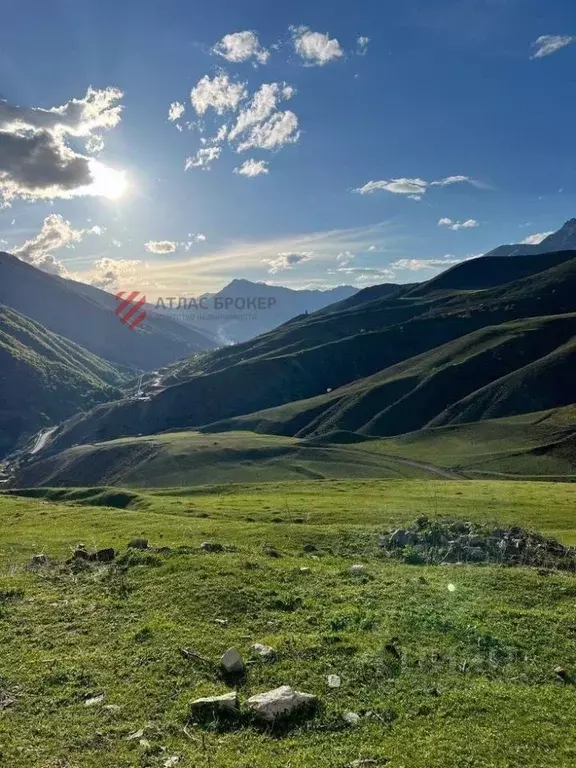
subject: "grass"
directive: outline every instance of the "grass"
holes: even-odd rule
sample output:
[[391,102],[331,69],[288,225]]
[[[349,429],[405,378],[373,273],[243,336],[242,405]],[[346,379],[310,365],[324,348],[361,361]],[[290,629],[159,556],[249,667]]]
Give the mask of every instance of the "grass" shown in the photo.
[[[519,523],[575,544],[573,486],[557,483],[336,480],[147,490],[125,493],[114,489],[38,490],[0,496],[0,695],[15,701],[0,713],[0,763],[16,768],[163,766],[171,756],[181,757],[178,765],[226,768],[345,766],[357,759],[374,759],[393,768],[425,768],[574,766],[576,759],[572,730],[576,709],[573,685],[557,682],[553,669],[559,665],[576,672],[574,605],[576,594],[574,577],[558,574],[543,576],[533,570],[467,566],[415,567],[381,559],[377,534],[423,513],[500,523]],[[178,649],[190,648],[215,661],[229,646],[237,646],[251,662],[246,680],[239,688],[241,699],[284,683],[317,695],[321,706],[314,717],[281,730],[264,729],[245,721],[232,728],[186,725],[191,700],[229,690],[216,667],[184,659]],[[177,548],[169,554],[122,554],[121,564],[74,574],[59,565],[33,571],[25,566],[41,551],[62,563],[79,541],[92,548],[112,546],[124,552],[128,540],[144,535],[152,544]],[[279,654],[273,663],[251,658],[249,648],[254,641],[272,645]],[[198,549],[203,540],[221,542],[227,550],[210,555]],[[349,710],[362,715],[359,727],[348,726],[341,716]],[[330,691],[325,676],[340,674],[343,687]],[[347,569],[360,561],[368,567],[364,575],[353,577]],[[272,559],[263,552],[266,545],[275,546],[282,556]],[[104,702],[86,708],[85,700],[105,693]],[[385,648],[392,642],[400,652],[400,661]],[[312,543],[319,551],[306,555],[303,546]],[[144,729],[143,739],[127,737]]]

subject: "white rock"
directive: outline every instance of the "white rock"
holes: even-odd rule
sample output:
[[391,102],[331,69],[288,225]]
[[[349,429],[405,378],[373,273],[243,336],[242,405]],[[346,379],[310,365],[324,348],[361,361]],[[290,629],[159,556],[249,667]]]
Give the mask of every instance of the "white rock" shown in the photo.
[[145,732],[143,728],[127,736],[126,739],[128,741],[132,741],[137,739],[141,739],[144,735]]
[[251,646],[251,650],[258,654],[260,656],[265,659],[271,659],[275,657],[276,653],[275,649],[267,645],[259,643],[256,643]]
[[103,709],[110,712],[115,713],[121,711],[122,707],[118,705],[111,704],[103,706]]
[[300,567],[300,573],[308,573],[310,572],[310,568],[308,567]]
[[339,688],[341,685],[341,680],[340,676],[334,674],[330,674],[329,676],[328,674],[327,681],[328,687],[333,688]]
[[180,757],[178,756],[172,756],[165,760],[164,764],[164,768],[172,768],[177,765],[180,761]]
[[94,697],[86,700],[84,703],[85,707],[90,707],[95,706],[100,704],[104,701],[105,697],[105,694],[101,694],[99,695]]
[[349,572],[354,575],[358,575],[366,572],[366,566],[362,564],[354,564],[349,568]]
[[236,648],[229,648],[223,655],[220,660],[221,664],[228,673],[233,674],[239,674],[245,671],[245,667],[244,662],[240,653]]
[[351,712],[345,712],[342,717],[349,725],[355,726],[358,725],[360,721],[360,717],[357,713]]
[[233,712],[238,710],[238,693],[234,691],[221,696],[207,697],[198,699],[192,702],[191,707],[192,714],[201,714],[228,713]]
[[282,686],[280,687],[251,697],[247,702],[248,707],[264,720],[272,721],[279,717],[286,716],[302,708],[316,704],[316,699],[315,695],[295,691],[291,686]]

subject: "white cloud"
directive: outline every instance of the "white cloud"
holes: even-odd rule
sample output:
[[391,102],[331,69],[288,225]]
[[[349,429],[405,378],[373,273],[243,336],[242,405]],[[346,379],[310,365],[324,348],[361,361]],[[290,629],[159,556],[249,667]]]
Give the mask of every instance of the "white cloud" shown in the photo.
[[330,38],[328,34],[311,31],[308,27],[291,27],[293,38],[294,47],[297,53],[310,65],[322,66],[332,61],[342,57],[344,53],[338,40],[334,38]]
[[370,42],[370,38],[366,36],[359,36],[357,39],[357,54],[362,56],[366,54],[367,50],[368,43]]
[[64,220],[60,214],[50,214],[45,218],[40,232],[20,246],[11,252],[20,259],[44,271],[64,277],[68,276],[68,271],[62,262],[54,257],[52,252],[61,248],[81,241],[87,231],[82,229],[77,230],[72,227],[69,221]]
[[443,187],[457,183],[467,182],[473,184],[475,184],[474,180],[469,177],[461,175],[454,175],[456,176],[451,176],[438,180],[430,182],[430,186],[439,186]]
[[234,173],[250,177],[254,177],[259,175],[268,174],[269,170],[266,161],[261,160],[257,161],[253,159],[249,159],[242,164],[241,166],[234,169]]
[[227,140],[232,141],[240,135],[252,127],[267,120],[276,109],[278,102],[283,98],[289,98],[293,93],[293,89],[285,84],[275,83],[265,83],[255,92],[250,102],[245,108],[240,111],[236,122],[230,131]]
[[275,259],[266,261],[270,268],[269,271],[272,274],[282,270],[288,270],[301,263],[308,261],[313,257],[314,253],[313,251],[301,251],[299,252],[284,252],[278,253]]
[[342,266],[337,269],[338,272],[355,277],[356,281],[378,280],[376,279],[389,280],[393,280],[395,277],[393,270],[385,268],[361,267],[356,267]]
[[179,120],[185,112],[185,105],[180,102],[174,102],[170,104],[168,115],[168,120],[173,122]]
[[461,263],[464,260],[448,256],[446,256],[442,259],[400,259],[394,262],[390,266],[394,269],[405,269],[411,271],[418,271],[426,269],[444,269],[445,267]]
[[165,240],[163,241],[148,241],[144,246],[146,250],[152,253],[157,254],[161,254],[172,253],[176,251],[178,247],[178,243],[174,241]]
[[385,190],[395,194],[418,195],[425,192],[428,184],[424,180],[417,178],[413,179],[407,178],[397,178],[399,179],[372,181],[368,182],[363,186],[353,191],[362,194],[370,194],[379,190]]
[[88,233],[93,234],[100,236],[107,230],[103,227],[98,225],[93,225],[88,231]]
[[443,217],[438,222],[438,226],[448,226],[452,230],[457,231],[463,229],[476,228],[480,226],[479,222],[477,220],[471,219],[459,222],[460,221],[455,221],[447,217]]
[[94,286],[104,289],[115,287],[119,287],[122,281],[128,279],[132,278],[136,267],[143,263],[137,260],[132,260],[103,258],[94,262],[93,266],[95,271],[89,282]]
[[115,238],[113,238],[111,242],[113,246],[117,248],[121,248],[122,246],[122,242]]
[[218,159],[221,153],[221,147],[216,146],[199,149],[194,157],[188,157],[185,162],[185,170],[198,167],[206,170],[210,170],[211,164],[214,161]]
[[544,239],[554,233],[551,231],[549,232],[535,233],[527,237],[521,241],[521,244],[536,245],[540,244]]
[[97,154],[103,150],[105,145],[104,139],[100,135],[95,135],[88,138],[85,144],[85,150],[91,154]]
[[270,150],[282,147],[287,144],[294,143],[298,141],[300,134],[298,127],[298,118],[291,110],[275,112],[267,121],[253,127],[245,141],[241,142],[237,147],[237,151],[240,152],[253,148],[257,148]]
[[212,49],[214,53],[226,59],[227,61],[236,63],[245,61],[253,58],[261,64],[265,64],[268,60],[270,55],[269,51],[261,47],[257,36],[254,31],[249,30],[225,35]]
[[190,100],[196,112],[200,115],[204,115],[208,109],[212,108],[219,116],[228,111],[235,111],[241,102],[247,95],[245,83],[231,81],[227,73],[220,73],[213,78],[206,75],[200,79],[191,91]]
[[361,187],[355,189],[352,191],[361,194],[370,194],[376,191],[387,191],[395,194],[406,195],[411,199],[420,200],[423,194],[425,194],[429,187],[436,186],[444,187],[452,184],[466,182],[476,185],[478,183],[466,176],[452,176],[436,181],[428,182],[420,178],[399,178],[388,180],[384,180],[370,181]]
[[4,100],[0,100],[0,203],[5,205],[14,198],[19,197],[26,200],[64,198],[69,198],[79,194],[105,194],[93,187],[96,166],[94,160],[79,153],[67,144],[69,137],[85,137],[88,151],[99,151],[103,141],[92,133],[113,128],[120,122],[122,106],[117,103],[124,95],[116,88],[107,88],[100,90],[89,88],[82,99],[72,99],[64,105],[48,109],[14,106]]
[[341,252],[336,256],[336,260],[340,265],[341,267],[345,267],[349,265],[355,258],[355,254],[348,250]]
[[543,35],[532,43],[532,47],[537,49],[535,53],[529,58],[534,59],[543,58],[556,52],[572,43],[576,40],[576,37],[565,35]]

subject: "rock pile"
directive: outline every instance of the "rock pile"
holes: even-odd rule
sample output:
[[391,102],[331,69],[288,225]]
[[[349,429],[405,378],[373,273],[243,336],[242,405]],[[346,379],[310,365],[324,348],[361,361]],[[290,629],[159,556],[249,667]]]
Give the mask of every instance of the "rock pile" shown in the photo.
[[437,565],[445,563],[497,564],[511,566],[528,566],[540,568],[576,571],[576,549],[565,546],[555,540],[517,526],[505,527],[493,527],[483,524],[453,520],[430,520],[425,516],[421,516],[409,527],[386,532],[381,536],[380,545],[382,552],[387,556],[396,558],[411,564],[430,564]]

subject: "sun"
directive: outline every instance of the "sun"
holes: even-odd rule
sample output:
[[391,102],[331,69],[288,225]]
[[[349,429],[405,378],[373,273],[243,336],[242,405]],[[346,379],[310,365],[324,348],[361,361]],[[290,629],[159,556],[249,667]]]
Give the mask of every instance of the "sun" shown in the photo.
[[91,160],[89,166],[93,181],[86,190],[90,194],[103,197],[112,200],[117,200],[125,194],[129,186],[129,183],[125,172],[111,168],[96,160]]

